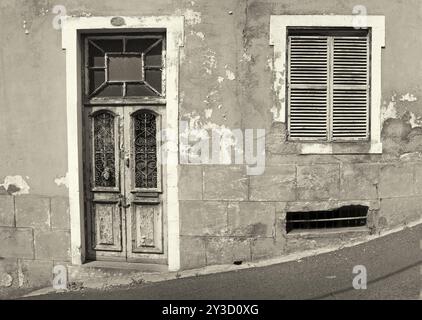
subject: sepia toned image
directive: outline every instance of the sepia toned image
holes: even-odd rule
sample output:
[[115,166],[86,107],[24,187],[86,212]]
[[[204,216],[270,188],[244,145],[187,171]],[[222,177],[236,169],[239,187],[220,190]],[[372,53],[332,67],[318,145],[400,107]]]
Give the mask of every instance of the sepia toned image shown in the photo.
[[[155,313],[168,317],[183,316],[187,318],[245,316],[263,318],[266,300],[422,300],[422,1],[418,0],[128,0],[0,0],[0,300],[162,300]],[[228,301],[213,305],[212,300]],[[202,307],[191,301],[203,301]]]

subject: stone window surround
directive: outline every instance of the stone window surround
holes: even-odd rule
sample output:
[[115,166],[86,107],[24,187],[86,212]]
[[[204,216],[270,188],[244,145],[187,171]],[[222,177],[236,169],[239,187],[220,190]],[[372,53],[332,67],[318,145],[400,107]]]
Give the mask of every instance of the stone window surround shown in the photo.
[[[382,154],[381,129],[381,50],[385,45],[385,16],[366,16],[362,17],[354,15],[271,15],[270,20],[270,45],[274,46],[274,59],[273,63],[275,102],[278,116],[276,122],[286,123],[286,61],[287,27],[354,27],[356,24],[356,19],[359,18],[360,26],[372,28],[371,56],[371,84],[370,93],[371,97],[370,104],[370,142],[352,142],[354,143],[334,142],[322,143],[308,142],[294,143],[300,146],[299,151],[300,154]],[[366,21],[366,25],[362,25],[360,20]]]
[[[62,30],[62,47],[66,52],[66,90],[67,112],[68,168],[69,205],[71,232],[71,257],[73,265],[82,265],[85,261],[85,244],[84,207],[82,139],[82,109],[81,66],[80,33],[87,32],[105,32],[132,29],[146,30],[157,29],[166,30],[167,52],[166,57],[167,61],[166,106],[167,129],[178,133],[179,87],[179,47],[184,46],[184,16],[120,17],[117,21],[124,22],[118,26],[111,24],[115,17],[76,17],[66,16],[61,18]],[[179,209],[178,188],[178,142],[166,152],[167,162],[167,201],[166,205],[168,225],[168,265],[169,271],[176,271],[180,269]]]

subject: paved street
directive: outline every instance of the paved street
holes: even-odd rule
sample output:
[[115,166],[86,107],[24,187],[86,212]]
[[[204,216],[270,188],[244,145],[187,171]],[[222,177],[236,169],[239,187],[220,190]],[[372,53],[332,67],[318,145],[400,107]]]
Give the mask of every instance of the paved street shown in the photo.
[[[126,289],[120,289],[109,291],[99,291],[87,290],[62,294],[52,294],[36,297],[32,299],[418,299],[422,283],[420,268],[422,261],[420,242],[422,238],[422,226],[418,226],[399,233],[387,236],[369,243],[327,254],[287,263],[265,267],[190,278],[173,280],[159,283],[149,283]],[[368,285],[367,290],[355,290],[351,284],[355,275],[351,272],[356,265],[363,265],[367,268],[368,276]]]

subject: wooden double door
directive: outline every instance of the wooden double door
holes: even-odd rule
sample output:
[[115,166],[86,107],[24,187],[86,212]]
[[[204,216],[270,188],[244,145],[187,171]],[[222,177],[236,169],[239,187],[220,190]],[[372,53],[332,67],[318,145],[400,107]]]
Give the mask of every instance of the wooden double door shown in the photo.
[[166,196],[162,169],[161,128],[165,113],[158,107],[147,107],[121,106],[86,106],[84,110],[84,172],[87,254],[89,260],[100,260],[157,263],[166,263],[166,216],[163,205]]

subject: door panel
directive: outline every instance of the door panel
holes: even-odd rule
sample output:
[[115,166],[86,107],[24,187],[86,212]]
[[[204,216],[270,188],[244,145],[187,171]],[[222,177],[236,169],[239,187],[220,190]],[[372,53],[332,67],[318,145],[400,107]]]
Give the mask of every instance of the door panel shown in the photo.
[[162,234],[162,222],[161,203],[149,203],[151,204],[132,202],[133,206],[132,213],[131,229],[132,253],[162,253],[162,245],[163,241]]
[[122,252],[122,219],[120,209],[117,202],[99,202],[93,201],[93,220],[92,222],[94,226],[93,240],[93,248],[94,250]]
[[127,216],[127,231],[128,259],[133,260],[152,259],[165,260],[164,238],[163,237],[165,225],[163,210],[161,142],[161,128],[162,114],[156,110],[140,107],[125,107],[125,119],[130,119],[130,125],[125,128],[125,144],[126,158],[125,175],[125,187],[127,191],[127,198],[130,205],[130,211]]
[[125,217],[124,210],[121,206],[121,199],[124,192],[121,171],[122,164],[120,150],[124,143],[123,128],[124,121],[122,110],[116,107],[92,107],[85,108],[84,117],[85,139],[85,184],[86,196],[85,207],[87,213],[86,217],[88,254],[88,258],[98,260],[124,260],[126,256],[126,242]]

